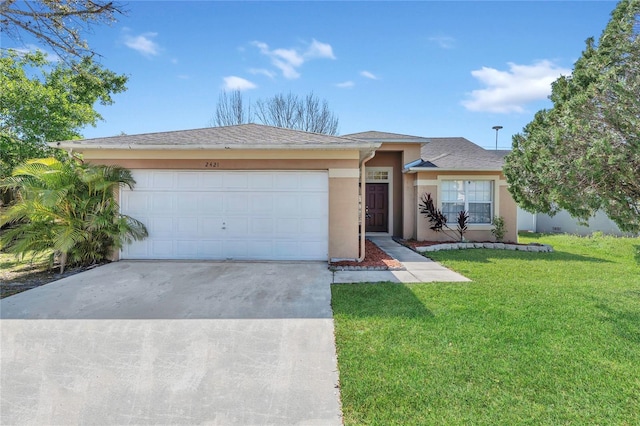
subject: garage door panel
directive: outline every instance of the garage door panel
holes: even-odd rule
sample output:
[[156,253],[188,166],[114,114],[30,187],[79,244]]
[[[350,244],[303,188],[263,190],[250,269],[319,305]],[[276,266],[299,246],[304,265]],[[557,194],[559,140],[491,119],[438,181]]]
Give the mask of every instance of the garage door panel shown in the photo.
[[149,242],[149,246],[150,250],[149,255],[153,258],[165,259],[173,257],[175,251],[174,248],[174,241],[169,239],[155,238]]
[[225,253],[227,258],[244,260],[249,258],[248,253],[248,246],[249,242],[245,240],[235,240],[231,239],[229,240],[225,240],[224,245]]
[[326,192],[326,178],[323,174],[315,173],[308,174],[300,175],[300,183],[299,188],[303,190],[312,191]]
[[264,173],[258,172],[256,173],[252,173],[249,177],[249,182],[248,189],[254,191],[258,190],[273,189],[273,174],[265,172]]
[[281,236],[288,235],[295,235],[299,234],[300,230],[299,225],[299,220],[296,218],[277,218],[276,220],[277,222],[275,230],[277,234]]
[[121,257],[133,259],[195,259],[326,260],[328,253],[328,177],[326,172],[218,171],[181,171],[133,170],[134,178],[144,184],[132,190],[121,190],[121,211],[142,221],[150,231],[147,240],[133,243],[123,248]]
[[156,193],[151,197],[150,208],[154,215],[161,216],[174,216],[175,213],[173,209],[175,195],[170,192],[159,192],[161,193]]
[[218,238],[222,237],[224,231],[223,226],[223,217],[202,217],[198,219],[199,229],[200,234],[204,238],[216,237]]
[[328,212],[328,202],[326,199],[316,196],[302,195],[300,198],[300,207],[301,215],[305,217],[309,216],[318,217],[326,217]]
[[246,173],[228,173],[224,175],[224,189],[227,190],[248,189],[248,177]]
[[252,218],[250,222],[250,233],[253,235],[263,236],[266,235],[272,235],[274,227],[274,219],[269,217],[263,218]]
[[169,238],[175,235],[176,230],[174,224],[175,219],[171,217],[164,217],[156,218],[150,218],[148,222],[142,222],[147,224],[149,233],[153,235],[158,237]]
[[249,236],[249,218],[245,217],[227,217],[224,221],[224,234],[232,238],[243,237],[245,238]]
[[175,220],[177,225],[176,230],[178,234],[182,237],[197,237],[200,235],[200,231],[199,222],[197,217],[180,217]]
[[223,189],[223,173],[207,172],[200,172],[199,174],[200,184],[200,188],[205,188],[209,190]]
[[291,215],[295,216],[299,216],[299,197],[295,195],[287,194],[276,194],[277,200],[275,204],[275,216],[278,217]]
[[222,213],[223,209],[224,198],[222,193],[210,192],[200,192],[199,195],[199,208],[201,213],[208,214],[215,214]]
[[184,259],[193,259],[198,257],[198,243],[197,239],[182,239],[176,241],[176,251],[177,257]]
[[252,214],[260,216],[265,215],[271,216],[273,214],[274,204],[274,196],[270,194],[265,194],[259,193],[251,196],[249,200],[249,207]]
[[199,173],[195,172],[176,172],[176,182],[177,188],[189,190],[196,190],[200,188],[200,178]]
[[225,194],[224,199],[224,210],[225,214],[232,215],[247,215],[249,212],[248,208],[249,206],[249,198],[248,194],[242,193],[233,193],[231,194]]
[[220,259],[224,259],[223,252],[223,244],[222,240],[202,240],[197,243],[198,251],[198,256],[195,258],[201,258]]
[[170,190],[174,189],[174,182],[175,172],[167,171],[156,171],[152,172],[151,176],[149,189],[156,190]]
[[247,246],[247,255],[246,259],[267,260],[272,258],[273,248],[273,244],[271,241],[259,240],[255,240],[250,242]]
[[188,192],[184,193],[180,193],[175,196],[175,212],[183,215],[187,215],[192,214],[196,216],[199,215],[200,209],[199,202],[201,197],[200,193],[194,192]]
[[137,192],[127,191],[128,192],[123,192],[121,202],[121,208],[129,214],[138,216],[145,215],[150,211],[149,204],[150,194]]

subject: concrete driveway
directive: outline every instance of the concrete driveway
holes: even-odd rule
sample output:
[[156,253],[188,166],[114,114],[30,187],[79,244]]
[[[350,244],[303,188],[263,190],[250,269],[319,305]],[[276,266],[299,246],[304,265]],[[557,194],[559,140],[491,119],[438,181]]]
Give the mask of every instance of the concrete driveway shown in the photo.
[[0,300],[1,420],[2,424],[98,424],[341,425],[341,419],[330,295],[331,274],[324,262],[279,263],[183,262],[121,262],[106,265],[5,299]]

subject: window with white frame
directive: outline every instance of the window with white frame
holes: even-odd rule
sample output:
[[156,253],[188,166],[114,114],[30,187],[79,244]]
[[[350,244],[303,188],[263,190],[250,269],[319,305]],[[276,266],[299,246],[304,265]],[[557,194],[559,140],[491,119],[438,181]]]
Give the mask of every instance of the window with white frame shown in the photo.
[[451,223],[455,222],[460,211],[467,211],[469,215],[469,224],[490,224],[493,216],[493,185],[492,181],[486,180],[443,180],[441,188],[442,205],[441,209],[443,214],[447,217],[447,221]]

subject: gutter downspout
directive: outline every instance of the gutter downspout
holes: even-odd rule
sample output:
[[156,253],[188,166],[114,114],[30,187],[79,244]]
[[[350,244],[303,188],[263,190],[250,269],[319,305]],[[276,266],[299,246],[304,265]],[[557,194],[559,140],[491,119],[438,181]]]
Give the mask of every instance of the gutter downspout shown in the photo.
[[365,257],[365,245],[366,237],[365,233],[366,217],[366,210],[365,206],[366,198],[366,193],[364,192],[366,184],[365,163],[372,159],[376,153],[375,151],[371,151],[371,153],[366,156],[361,160],[360,165],[360,175],[361,180],[360,185],[361,201],[361,205],[360,232],[360,256],[357,260],[357,262],[362,262]]

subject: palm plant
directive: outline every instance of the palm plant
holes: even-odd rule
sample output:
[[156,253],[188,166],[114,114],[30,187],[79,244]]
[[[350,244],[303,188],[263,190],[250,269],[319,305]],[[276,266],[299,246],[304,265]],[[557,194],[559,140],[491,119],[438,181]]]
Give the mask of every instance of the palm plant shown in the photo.
[[121,167],[84,164],[74,158],[63,162],[53,158],[30,160],[15,168],[11,176],[2,181],[0,188],[15,189],[18,200],[0,217],[0,225],[9,224],[9,228],[0,237],[0,248],[23,257],[30,252],[34,255],[45,252],[51,252],[53,257],[59,260],[62,273],[67,264],[86,265],[107,259],[113,250],[121,248],[124,243],[145,238],[148,234],[145,225],[133,218],[120,214],[114,191],[122,185],[132,188],[135,183],[130,171]]

